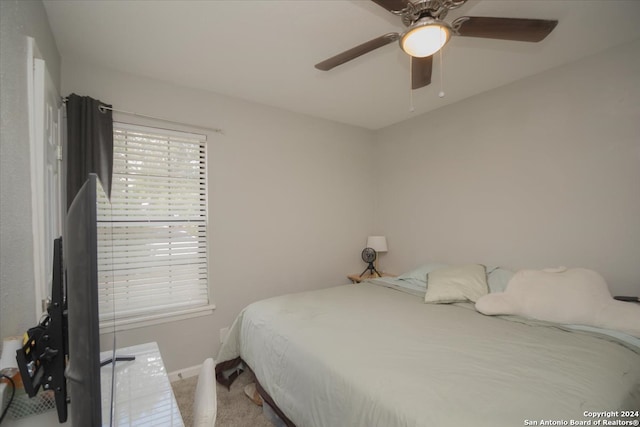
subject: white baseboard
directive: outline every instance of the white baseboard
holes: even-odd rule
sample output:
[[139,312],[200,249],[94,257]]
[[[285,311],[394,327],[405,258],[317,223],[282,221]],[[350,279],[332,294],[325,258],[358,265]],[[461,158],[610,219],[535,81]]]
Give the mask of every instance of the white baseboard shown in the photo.
[[169,380],[172,382],[196,376],[200,373],[201,368],[202,364],[194,366],[185,368],[175,371],[168,373]]

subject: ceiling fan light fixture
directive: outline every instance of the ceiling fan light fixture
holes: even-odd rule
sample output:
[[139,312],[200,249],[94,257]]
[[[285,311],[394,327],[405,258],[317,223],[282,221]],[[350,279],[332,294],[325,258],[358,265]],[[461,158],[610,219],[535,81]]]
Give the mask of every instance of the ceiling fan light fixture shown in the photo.
[[429,17],[422,18],[417,21],[401,36],[400,43],[401,48],[408,54],[414,57],[424,57],[431,56],[442,48],[448,41],[451,35],[451,28],[444,22]]

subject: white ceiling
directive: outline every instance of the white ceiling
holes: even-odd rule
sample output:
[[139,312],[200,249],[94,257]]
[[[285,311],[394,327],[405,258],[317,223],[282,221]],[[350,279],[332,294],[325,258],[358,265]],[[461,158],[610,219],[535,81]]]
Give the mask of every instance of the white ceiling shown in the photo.
[[371,1],[303,0],[181,1],[45,0],[45,6],[62,59],[75,58],[107,67],[184,86],[218,93],[370,129],[379,129],[445,105],[640,37],[640,0],[470,0],[462,8],[449,12],[447,22],[464,15],[556,19],[560,22],[548,38],[538,44],[471,38],[454,37],[444,49],[442,67],[444,98],[440,99],[440,60],[436,55],[431,86],[413,91],[414,112],[410,112],[409,60],[395,42],[327,72],[315,70],[314,64],[354,46],[389,32],[403,32],[401,20]]

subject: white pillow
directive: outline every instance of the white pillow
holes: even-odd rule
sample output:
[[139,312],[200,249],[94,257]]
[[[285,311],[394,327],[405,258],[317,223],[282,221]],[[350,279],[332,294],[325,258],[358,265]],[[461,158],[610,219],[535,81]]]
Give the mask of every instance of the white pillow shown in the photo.
[[445,267],[450,266],[446,264],[434,263],[430,263],[421,266],[417,268],[404,273],[396,277],[396,279],[404,282],[408,283],[414,287],[420,289],[424,291],[426,288],[426,282],[428,274],[433,271]]
[[517,315],[530,318],[564,324],[576,324],[590,326],[620,331],[640,338],[640,304],[617,301],[612,298],[605,280],[595,271],[579,268],[569,269],[561,268],[544,270],[522,270],[517,272],[509,282],[505,292],[485,295],[476,302],[476,310],[487,315]]
[[212,358],[208,358],[203,362],[199,375],[194,398],[193,411],[193,427],[211,427],[215,426],[217,411],[217,401],[215,371],[215,365]]
[[427,276],[427,289],[425,295],[425,303],[444,303],[465,302],[469,301],[473,302],[477,301],[480,297],[488,293],[488,287],[485,266],[478,264],[472,264],[463,266],[441,268],[430,272]]

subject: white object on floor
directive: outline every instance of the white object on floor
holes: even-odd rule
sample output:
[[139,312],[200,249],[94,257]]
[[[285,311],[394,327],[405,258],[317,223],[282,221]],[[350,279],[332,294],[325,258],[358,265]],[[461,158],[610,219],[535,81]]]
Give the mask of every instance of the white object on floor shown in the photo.
[[217,411],[217,399],[215,373],[215,365],[212,358],[209,358],[204,361],[199,375],[194,400],[193,411],[193,417],[194,427],[211,427],[215,426]]

